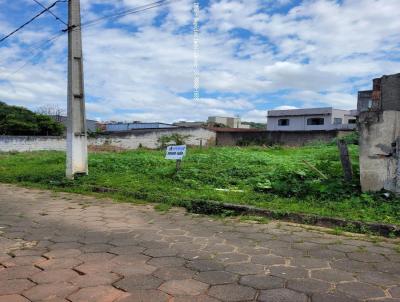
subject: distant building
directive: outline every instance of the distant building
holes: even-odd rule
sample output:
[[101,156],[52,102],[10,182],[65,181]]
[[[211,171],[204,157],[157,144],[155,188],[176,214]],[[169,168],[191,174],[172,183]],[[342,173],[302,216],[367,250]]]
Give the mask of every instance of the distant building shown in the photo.
[[355,129],[357,112],[356,110],[345,110],[335,109],[331,107],[325,108],[294,109],[286,110],[272,110],[268,111],[268,131],[303,131],[326,130],[348,130]]
[[250,125],[244,125],[241,123],[241,119],[238,117],[223,117],[215,116],[212,116],[208,117],[208,124],[215,125],[221,124],[229,128],[241,128],[246,129],[250,128]]
[[142,129],[159,129],[172,128],[176,128],[178,127],[171,124],[162,123],[158,122],[151,122],[147,123],[139,122],[125,123],[119,122],[121,123],[111,123],[105,124],[105,131],[110,132],[118,132],[135,130]]
[[[91,120],[87,119],[86,121],[87,131],[92,132],[96,132],[98,128],[99,130],[99,125],[98,121],[94,120]],[[66,116],[58,115],[50,115],[51,118],[56,121],[59,122],[65,126],[65,130],[67,127],[67,122],[68,118]]]
[[185,121],[181,121],[173,123],[174,126],[183,127],[201,127],[205,125],[206,123],[202,121],[189,122]]

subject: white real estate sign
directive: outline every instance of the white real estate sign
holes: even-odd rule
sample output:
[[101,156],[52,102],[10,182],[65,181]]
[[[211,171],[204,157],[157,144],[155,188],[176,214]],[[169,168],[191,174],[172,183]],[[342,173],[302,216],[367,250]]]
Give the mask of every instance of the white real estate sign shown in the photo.
[[166,155],[165,159],[172,160],[182,160],[185,155],[186,155],[186,145],[181,145],[177,146],[168,146],[167,148]]

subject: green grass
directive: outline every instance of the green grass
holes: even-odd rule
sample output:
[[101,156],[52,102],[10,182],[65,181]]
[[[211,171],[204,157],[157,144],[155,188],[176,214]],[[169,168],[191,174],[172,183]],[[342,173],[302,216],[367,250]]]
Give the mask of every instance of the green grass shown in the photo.
[[[134,202],[138,200],[156,202],[166,206],[159,206],[161,211],[172,205],[188,205],[193,200],[210,200],[240,204],[246,204],[278,211],[317,214],[325,216],[345,218],[355,220],[400,224],[400,200],[393,197],[386,199],[379,194],[360,194],[358,179],[358,147],[350,144],[350,152],[355,173],[355,182],[347,183],[342,180],[342,173],[337,146],[318,144],[299,148],[228,147],[203,149],[189,149],[180,171],[176,175],[175,162],[165,160],[163,151],[138,150],[119,153],[91,153],[89,157],[90,175],[73,181],[64,178],[65,153],[61,152],[0,153],[0,182],[19,183],[24,185],[70,192],[85,193],[92,192],[93,186],[117,189],[119,193],[105,193],[119,199]],[[326,180],[304,163],[305,159],[329,178]]]

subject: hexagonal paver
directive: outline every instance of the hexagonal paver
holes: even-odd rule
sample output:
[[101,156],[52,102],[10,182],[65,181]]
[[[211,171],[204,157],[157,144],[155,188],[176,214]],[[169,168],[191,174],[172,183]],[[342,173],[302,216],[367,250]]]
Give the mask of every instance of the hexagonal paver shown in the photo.
[[37,266],[45,270],[50,270],[67,269],[71,269],[80,265],[82,262],[81,260],[73,258],[58,258],[54,259],[50,259],[39,263]]
[[6,295],[19,294],[28,289],[34,286],[35,284],[30,281],[26,279],[14,279],[12,280],[1,280],[0,283],[0,295]]
[[166,280],[175,280],[188,279],[192,278],[195,274],[195,271],[189,269],[184,267],[167,267],[159,269],[153,273],[153,275],[159,278]]
[[86,253],[84,254],[83,254],[78,257],[77,258],[85,262],[85,263],[98,262],[105,262],[109,261],[115,257],[117,257],[113,254],[107,253]]
[[201,272],[193,278],[197,280],[211,285],[216,285],[233,283],[238,280],[238,276],[235,274],[223,271],[208,271],[206,272]]
[[158,278],[151,275],[134,275],[129,277],[128,277],[121,280],[115,283],[114,282],[114,286],[125,291],[130,292],[135,290],[139,290],[156,289],[163,283],[163,280]]
[[313,294],[312,297],[311,301],[314,302],[359,302],[359,300],[354,298],[349,297],[339,293],[332,294],[330,293],[315,293],[317,294]]
[[205,295],[200,295],[198,296],[182,296],[174,297],[173,302],[220,302],[220,300],[218,300],[212,297]]
[[123,291],[118,290],[111,286],[95,286],[97,287],[92,287],[81,289],[77,292],[69,296],[68,299],[73,302],[113,302],[127,295]]
[[251,261],[252,263],[266,265],[281,265],[285,264],[285,259],[282,257],[274,255],[254,255],[256,256],[252,256]]
[[55,258],[73,258],[79,256],[81,253],[82,252],[78,249],[56,249],[58,250],[53,250],[43,255],[45,256],[45,257],[50,259]]
[[364,283],[356,282],[350,282],[348,283],[339,284],[338,283],[337,288],[338,291],[350,296],[361,299],[376,298],[385,296],[384,292],[378,287]]
[[[127,294],[127,296],[123,298],[118,300],[117,302],[165,302],[169,302],[171,297],[169,295],[158,290],[136,290]],[[174,301],[175,302],[175,298]]]
[[157,267],[172,267],[183,266],[186,262],[186,260],[182,258],[176,257],[161,257],[157,258],[153,258],[148,261],[147,260],[147,264]]
[[284,278],[288,279],[301,278],[306,278],[308,277],[308,273],[305,269],[301,268],[293,267],[280,266],[270,267],[270,274],[275,276]]
[[312,278],[323,280],[329,282],[333,282],[338,283],[336,282],[350,281],[354,281],[355,279],[352,273],[340,271],[341,270],[331,269],[325,269],[321,270],[313,270],[311,273]]
[[33,265],[42,263],[47,259],[40,256],[17,256],[1,263],[7,267],[22,266]]
[[291,265],[307,269],[316,269],[329,268],[329,264],[328,261],[314,258],[308,257],[299,257],[301,258],[295,257],[291,263]]
[[386,261],[386,258],[381,255],[373,253],[361,252],[356,252],[352,253],[349,253],[348,256],[350,259],[362,262],[373,263],[377,263]]
[[311,279],[294,279],[292,280],[288,280],[287,287],[290,289],[297,290],[295,291],[306,293],[308,294],[320,292],[327,292],[331,287],[331,285],[327,282],[319,280]]
[[224,269],[224,266],[221,264],[215,261],[207,260],[194,260],[189,262],[185,265],[189,268],[199,271],[219,271]]
[[240,253],[222,253],[224,254],[219,254],[214,257],[213,259],[214,259],[225,264],[239,263],[242,262],[248,262],[249,259],[249,255]]
[[121,255],[114,257],[111,261],[113,262],[111,263],[125,264],[129,265],[130,264],[135,264],[140,263],[144,264],[147,261],[151,259],[151,257],[141,254],[131,254],[127,255]]
[[365,263],[353,260],[345,259],[335,261],[331,262],[331,266],[334,268],[345,271],[352,272],[360,272],[373,271],[374,269],[373,265],[369,263]]
[[0,270],[0,280],[13,279],[25,279],[31,276],[36,273],[41,272],[41,270],[33,266],[14,266],[16,267],[11,267]]
[[244,286],[235,284],[228,284],[226,285],[216,285],[211,287],[208,293],[211,296],[224,301],[249,301],[253,300],[256,294],[255,290],[249,287]]
[[208,289],[208,285],[204,283],[191,279],[187,279],[183,280],[171,280],[166,282],[161,285],[159,289],[169,294],[174,296],[177,295],[185,295],[192,296],[199,295],[203,293]]
[[301,293],[296,292],[289,289],[273,289],[271,290],[265,290],[261,291],[257,301],[266,302],[307,302],[308,299],[306,295]]
[[82,275],[79,276],[69,281],[73,284],[82,288],[88,287],[92,287],[102,285],[110,285],[117,281],[123,278],[114,273],[104,272],[96,272],[98,273],[93,273]]
[[400,284],[400,276],[398,275],[391,274],[373,271],[368,272],[358,273],[358,280],[362,282],[380,286],[386,286],[386,287]]
[[23,293],[24,296],[33,301],[46,301],[51,298],[65,298],[78,289],[79,288],[68,283],[63,282],[61,283],[41,284],[33,287]]
[[248,275],[250,276],[245,276],[241,277],[239,283],[246,286],[252,287],[256,289],[261,289],[265,290],[269,289],[282,288],[284,287],[284,279],[278,277],[266,275]]
[[265,271],[265,267],[262,265],[255,264],[251,263],[243,263],[239,264],[231,264],[226,266],[226,270],[230,272],[236,273],[241,275],[258,274],[263,274]]
[[389,290],[391,295],[392,295],[393,298],[400,298],[400,286],[395,286],[397,287],[394,287]]
[[147,249],[143,252],[142,253],[148,256],[155,257],[161,257],[176,256],[178,252],[177,250],[171,249]]
[[124,264],[122,263],[117,265],[113,265],[111,272],[112,271],[113,272],[124,276],[128,276],[138,274],[150,274],[154,272],[157,268],[149,265],[140,263],[134,264]]
[[120,246],[114,247],[109,250],[110,253],[118,255],[125,255],[138,254],[144,251],[146,249],[143,247],[131,245],[126,245],[128,246]]
[[29,300],[24,297],[23,296],[14,294],[15,295],[0,295],[0,302],[30,302]]
[[70,269],[64,269],[60,270],[55,270],[43,271],[36,274],[32,275],[30,279],[34,282],[39,284],[46,283],[65,282],[75,278],[79,276],[76,272]]

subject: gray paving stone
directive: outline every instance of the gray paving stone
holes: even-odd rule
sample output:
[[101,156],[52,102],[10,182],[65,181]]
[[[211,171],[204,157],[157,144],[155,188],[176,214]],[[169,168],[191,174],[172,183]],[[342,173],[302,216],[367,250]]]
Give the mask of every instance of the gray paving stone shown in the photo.
[[307,269],[316,269],[329,268],[329,262],[325,260],[313,258],[311,257],[295,257],[291,263],[291,265]]
[[385,262],[386,260],[386,258],[379,254],[363,252],[352,252],[354,253],[349,253],[348,256],[350,259],[362,262],[371,263],[376,263]]
[[207,271],[205,272],[201,272],[194,277],[194,279],[211,285],[216,285],[233,283],[237,281],[239,277],[235,274],[223,271]]
[[172,280],[189,279],[193,277],[196,273],[195,271],[184,267],[166,267],[156,270],[153,274],[153,275],[164,280]]
[[219,271],[224,269],[224,267],[222,264],[215,261],[209,260],[194,260],[189,262],[185,265],[189,268],[192,269],[199,271]]
[[400,286],[397,286],[390,288],[389,291],[393,298],[400,298]]
[[281,265],[285,264],[285,258],[279,256],[273,255],[256,255],[251,257],[251,262],[256,264],[267,265]]
[[157,267],[172,267],[183,266],[186,262],[186,260],[182,258],[176,257],[160,257],[158,258],[153,258],[148,261],[147,264]]
[[340,271],[341,270],[331,269],[323,269],[321,270],[313,270],[311,273],[312,278],[326,281],[335,283],[347,281],[355,281],[355,279],[352,273]]
[[296,267],[276,266],[270,268],[270,274],[276,276],[287,279],[302,278],[306,278],[308,277],[308,273],[306,269]]
[[249,287],[244,286],[235,284],[228,284],[226,285],[216,285],[211,287],[208,293],[211,296],[224,301],[250,301],[254,299],[256,294],[255,290]]
[[307,302],[308,299],[306,295],[301,293],[296,292],[289,289],[271,289],[273,290],[269,290],[261,291],[257,301],[266,302]]
[[311,300],[313,302],[361,302],[358,299],[346,296],[342,294],[319,293],[318,293],[312,295]]
[[348,283],[337,284],[337,289],[338,291],[353,297],[361,299],[367,299],[372,298],[385,297],[384,293],[379,287],[371,285],[365,283],[355,282],[352,282]]
[[373,271],[368,272],[358,273],[358,279],[362,282],[369,283],[375,285],[388,287],[400,284],[400,276],[391,274]]
[[123,289],[125,291],[130,292],[135,290],[139,290],[156,289],[163,283],[163,280],[151,275],[145,274],[147,275],[141,275],[137,274],[139,275],[133,275],[123,279],[115,283],[114,284],[115,287],[119,289]]
[[331,284],[327,282],[319,280],[311,279],[292,279],[287,281],[287,288],[292,289],[296,291],[301,292],[308,294],[311,294],[321,292],[328,292],[331,288]]
[[283,288],[284,286],[284,279],[278,277],[267,275],[247,275],[249,276],[245,276],[241,277],[239,283],[243,285],[251,287],[257,289],[267,290],[268,289]]
[[233,264],[227,265],[225,269],[230,272],[235,273],[242,275],[261,274],[265,273],[265,267],[262,265],[250,263],[244,263],[240,264]]

